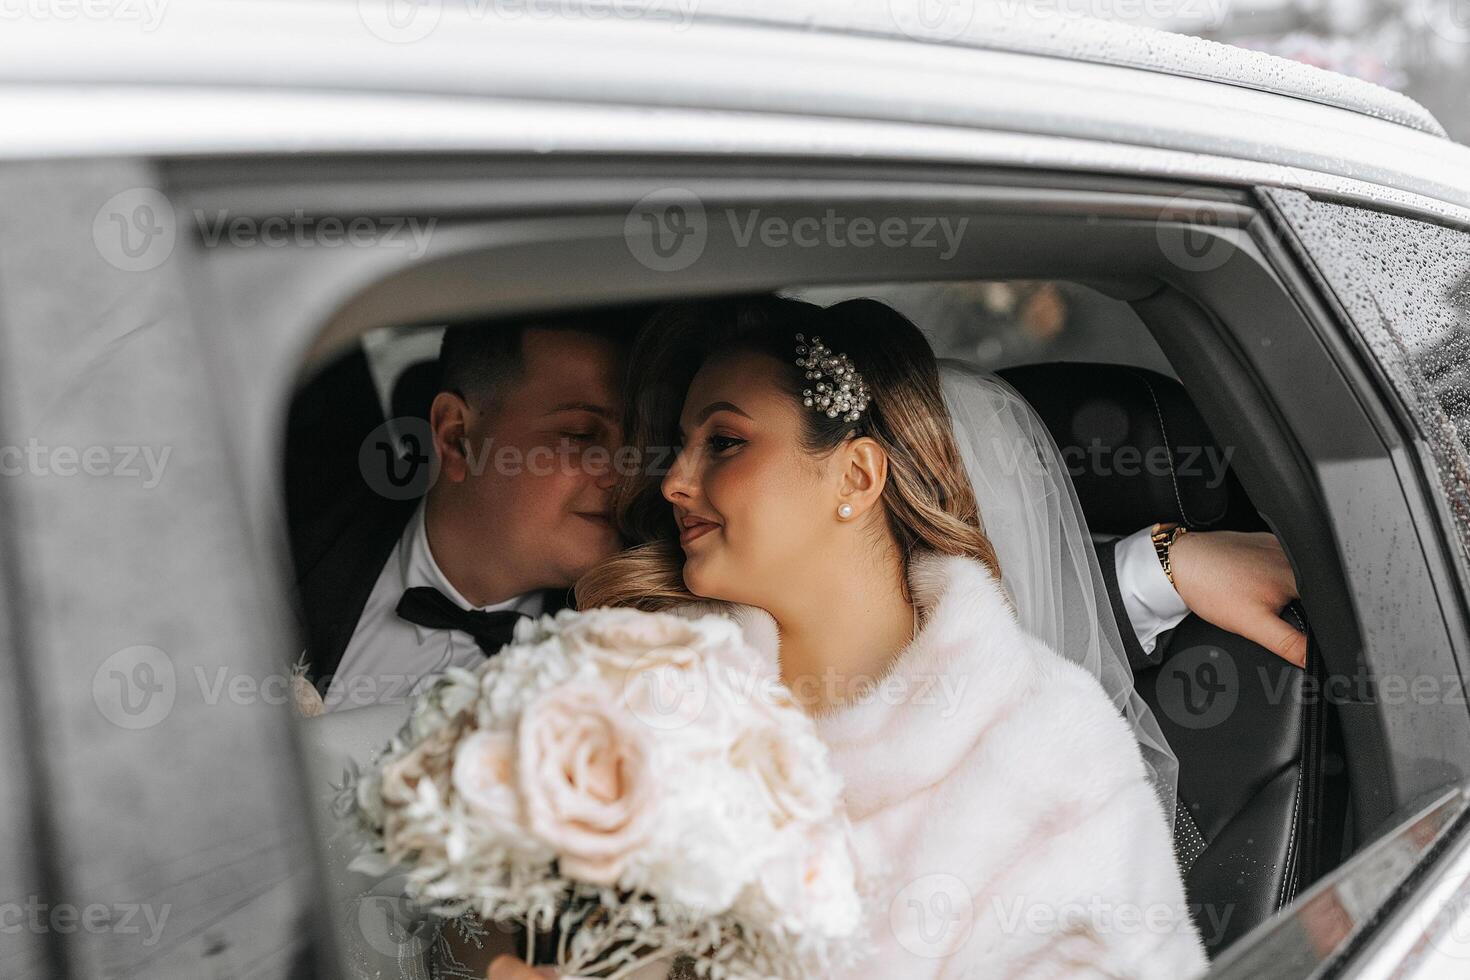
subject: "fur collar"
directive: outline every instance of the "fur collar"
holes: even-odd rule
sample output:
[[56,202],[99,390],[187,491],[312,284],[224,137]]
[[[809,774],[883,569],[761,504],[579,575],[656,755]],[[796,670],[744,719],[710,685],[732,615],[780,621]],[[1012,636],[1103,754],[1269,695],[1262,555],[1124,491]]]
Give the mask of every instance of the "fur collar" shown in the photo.
[[[834,754],[834,762],[847,773],[847,803],[856,817],[942,778],[970,747],[970,740],[953,738],[955,718],[963,717],[965,729],[982,727],[1013,698],[1016,684],[1030,675],[1017,653],[1034,649],[1063,669],[1067,663],[1021,631],[1005,589],[985,565],[975,559],[926,551],[911,558],[907,579],[921,620],[919,634],[894,657],[884,675],[852,684],[853,696],[845,705],[815,716],[818,732]],[[721,610],[739,624],[746,641],[761,654],[766,669],[779,674],[780,632],[775,620],[764,608],[726,603]],[[884,751],[870,751],[880,741]]]
[[[1003,587],[983,564],[971,559],[924,552],[910,562],[909,581],[920,615],[920,630],[864,695],[814,719],[834,769],[843,778],[845,808],[854,828],[859,870],[874,895],[875,956],[844,977],[990,977],[1100,975],[1174,980],[1199,973],[1207,963],[1189,916],[1170,836],[1132,733],[1096,678],[1021,629]],[[1064,931],[1017,929],[1015,915],[1075,908],[1095,900],[1163,911],[1167,929],[1139,934],[1088,922]],[[719,611],[734,618],[767,669],[779,672],[780,633],[770,613],[752,606],[701,604],[687,612]],[[928,907],[937,887],[948,905],[964,912],[941,948],[935,948],[930,921],[912,910]]]

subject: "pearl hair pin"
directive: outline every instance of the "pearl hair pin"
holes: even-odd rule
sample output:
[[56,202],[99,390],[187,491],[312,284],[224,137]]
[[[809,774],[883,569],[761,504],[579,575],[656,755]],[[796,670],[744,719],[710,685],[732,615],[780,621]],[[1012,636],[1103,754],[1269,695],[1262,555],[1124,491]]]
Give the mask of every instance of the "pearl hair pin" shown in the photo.
[[806,379],[818,382],[813,388],[803,389],[803,405],[817,410],[829,418],[836,418],[840,415],[846,422],[858,421],[869,402],[869,394],[863,379],[845,354],[835,354],[814,335],[809,346],[802,332],[796,335],[796,365],[804,369]]

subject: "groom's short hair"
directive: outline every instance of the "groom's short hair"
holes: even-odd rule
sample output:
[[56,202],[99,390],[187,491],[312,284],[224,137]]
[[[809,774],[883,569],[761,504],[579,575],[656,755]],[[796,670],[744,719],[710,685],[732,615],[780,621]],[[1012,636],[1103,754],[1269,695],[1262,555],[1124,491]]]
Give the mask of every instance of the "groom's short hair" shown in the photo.
[[525,318],[475,321],[452,325],[444,333],[439,352],[439,390],[457,393],[466,398],[493,398],[519,378],[524,369],[523,336],[527,329],[576,331],[606,338],[626,348],[638,329],[651,315],[656,307],[640,304]]

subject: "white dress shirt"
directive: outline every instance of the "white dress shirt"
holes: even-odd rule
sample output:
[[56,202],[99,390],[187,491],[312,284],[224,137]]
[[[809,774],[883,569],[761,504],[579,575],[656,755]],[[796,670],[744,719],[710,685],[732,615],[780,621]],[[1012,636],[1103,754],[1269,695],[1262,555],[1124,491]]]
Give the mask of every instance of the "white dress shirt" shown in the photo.
[[488,606],[474,607],[448,580],[431,554],[425,526],[424,508],[421,503],[411,518],[376,581],[324,699],[325,711],[343,710],[374,704],[403,702],[424,688],[450,665],[470,668],[484,661],[485,656],[470,634],[457,630],[427,628],[401,619],[395,611],[407,588],[430,586],[438,590],[463,609],[487,611],[514,610],[536,617],[543,609],[543,593],[539,590]]
[[1121,598],[1141,647],[1146,654],[1152,653],[1160,635],[1178,625],[1188,614],[1189,610],[1163,571],[1151,539],[1151,528],[1145,528],[1118,541],[1114,551],[1116,575]]

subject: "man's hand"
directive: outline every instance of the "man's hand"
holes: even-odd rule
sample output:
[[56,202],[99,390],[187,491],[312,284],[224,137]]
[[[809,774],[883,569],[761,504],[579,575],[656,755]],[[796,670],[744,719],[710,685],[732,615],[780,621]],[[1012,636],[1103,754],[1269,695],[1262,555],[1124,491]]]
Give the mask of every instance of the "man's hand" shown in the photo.
[[1268,532],[1190,532],[1177,537],[1169,552],[1176,590],[1192,612],[1214,625],[1253,641],[1293,664],[1304,668],[1307,648],[1305,636],[1279,617],[1280,610],[1299,595],[1293,572],[1276,537]]
[[559,976],[550,967],[532,968],[523,961],[512,956],[503,955],[496,958],[490,965],[488,973],[488,980],[545,980]]

